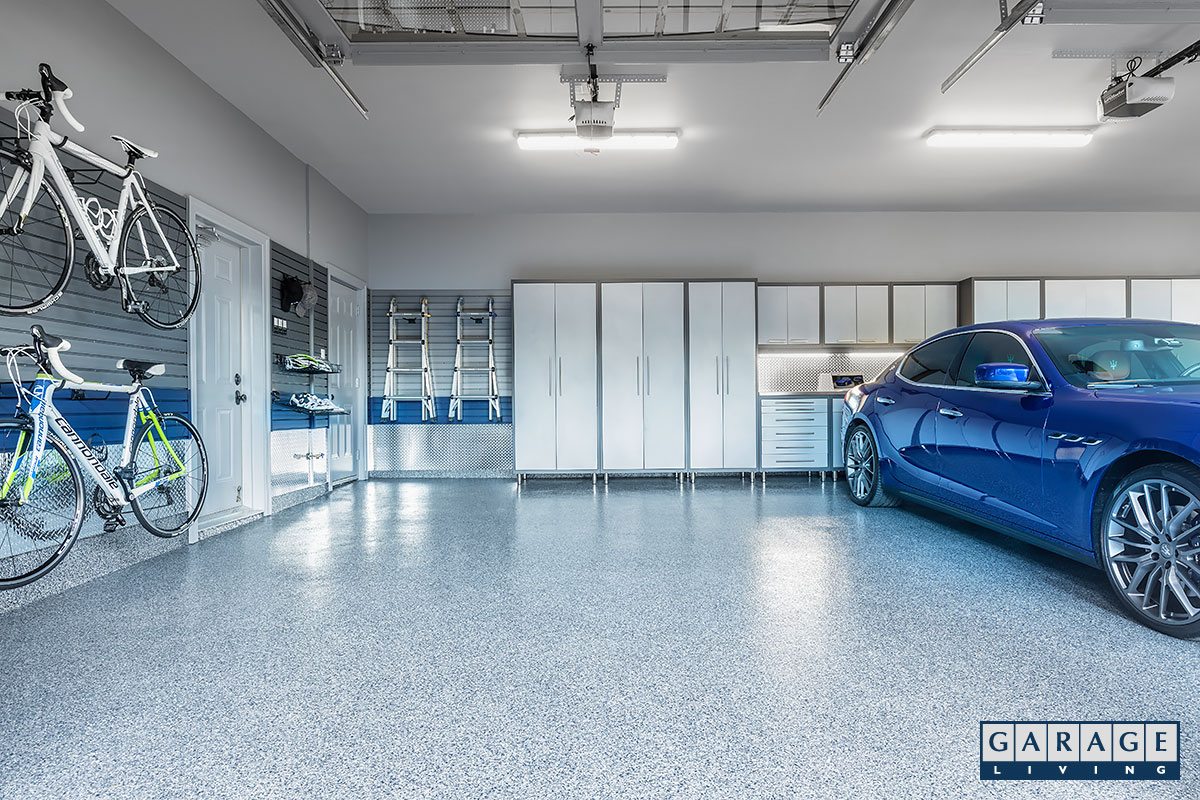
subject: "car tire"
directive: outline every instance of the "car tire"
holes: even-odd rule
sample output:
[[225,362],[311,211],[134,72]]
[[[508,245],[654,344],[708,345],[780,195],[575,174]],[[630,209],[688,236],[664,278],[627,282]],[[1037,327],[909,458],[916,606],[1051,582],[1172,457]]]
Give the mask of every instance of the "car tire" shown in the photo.
[[846,468],[846,482],[850,499],[855,503],[864,507],[895,507],[901,504],[899,498],[886,492],[881,485],[877,443],[866,424],[855,423],[848,430],[844,445]]
[[1164,463],[1140,468],[1127,475],[1102,502],[1101,514],[1097,514],[1093,542],[1097,560],[1122,608],[1132,618],[1157,631],[1180,638],[1200,637],[1200,469],[1190,465]]

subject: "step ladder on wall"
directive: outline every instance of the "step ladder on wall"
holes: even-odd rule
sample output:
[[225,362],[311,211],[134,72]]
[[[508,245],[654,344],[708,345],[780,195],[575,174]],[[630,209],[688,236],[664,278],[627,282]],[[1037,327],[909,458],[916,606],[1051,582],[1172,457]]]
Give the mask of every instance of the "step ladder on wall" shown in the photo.
[[[466,309],[464,297],[458,297],[456,311],[457,332],[455,360],[448,419],[462,421],[462,401],[466,399],[486,399],[488,403],[488,419],[497,421],[501,420],[500,400],[495,355],[495,323],[494,298],[488,297],[487,309]],[[476,395],[463,394],[463,377],[465,373],[488,373],[488,393]],[[465,348],[481,348],[487,346],[488,366],[470,365],[464,364]],[[478,335],[468,336],[464,331],[464,322],[467,318],[479,325],[487,321],[487,336]]]
[[[421,421],[437,420],[429,346],[429,327],[430,317],[427,298],[422,297],[420,311],[404,311],[397,308],[396,298],[392,298],[389,305],[389,351],[386,371],[385,392],[383,400],[382,417],[386,420],[397,420],[398,402],[419,400],[421,404]],[[405,374],[418,374],[421,378],[421,393],[417,395],[400,395],[400,380]],[[403,360],[405,351],[411,352],[413,347],[420,347],[420,366],[415,366],[409,361]],[[406,326],[420,324],[419,337],[400,329],[399,321],[405,322]]]

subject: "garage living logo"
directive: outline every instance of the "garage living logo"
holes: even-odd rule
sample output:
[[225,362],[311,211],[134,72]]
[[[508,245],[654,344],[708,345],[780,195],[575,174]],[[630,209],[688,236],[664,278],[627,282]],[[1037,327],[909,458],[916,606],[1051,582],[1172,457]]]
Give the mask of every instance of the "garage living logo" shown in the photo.
[[980,723],[980,779],[985,780],[1178,780],[1180,776],[1179,759],[1179,722],[1016,722],[986,721]]

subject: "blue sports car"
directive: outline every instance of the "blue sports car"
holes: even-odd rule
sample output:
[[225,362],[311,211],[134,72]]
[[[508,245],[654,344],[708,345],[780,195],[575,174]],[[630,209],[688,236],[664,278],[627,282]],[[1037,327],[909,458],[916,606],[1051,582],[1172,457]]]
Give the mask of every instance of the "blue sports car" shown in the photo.
[[976,324],[942,333],[913,348],[874,380],[845,394],[843,420],[847,483],[852,501],[863,506],[888,506],[908,498],[1102,568],[1123,607],[1138,621],[1179,638],[1200,635],[1200,325],[1140,320],[1063,319]]

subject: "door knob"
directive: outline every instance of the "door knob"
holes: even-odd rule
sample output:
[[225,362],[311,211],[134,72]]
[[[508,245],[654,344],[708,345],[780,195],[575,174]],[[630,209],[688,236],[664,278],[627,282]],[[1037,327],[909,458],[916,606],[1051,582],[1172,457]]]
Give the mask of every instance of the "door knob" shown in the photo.
[[248,400],[248,396],[240,391],[235,391],[235,404],[240,405]]

